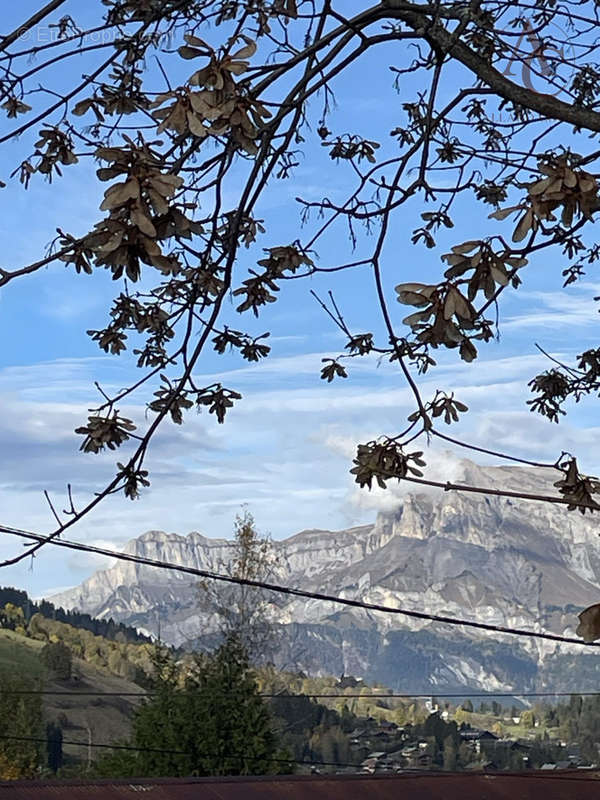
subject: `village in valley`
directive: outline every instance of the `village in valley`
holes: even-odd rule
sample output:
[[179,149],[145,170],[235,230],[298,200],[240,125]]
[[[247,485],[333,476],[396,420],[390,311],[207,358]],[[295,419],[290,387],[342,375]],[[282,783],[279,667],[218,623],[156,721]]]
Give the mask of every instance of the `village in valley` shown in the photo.
[[[351,746],[355,752],[365,756],[360,765],[360,772],[368,774],[398,772],[405,770],[466,769],[492,772],[503,769],[541,769],[545,770],[590,769],[597,767],[597,762],[591,762],[582,757],[578,742],[570,744],[563,740],[543,741],[538,732],[540,722],[533,722],[534,728],[523,737],[497,733],[476,727],[465,721],[453,726],[448,721],[457,717],[467,719],[473,716],[460,707],[449,710],[450,706],[447,702],[442,706],[433,698],[423,704],[429,715],[423,724],[418,726],[399,726],[394,722],[367,717],[362,725],[348,734]],[[511,717],[503,715],[508,709],[504,709],[494,700],[498,716],[490,713],[483,702],[484,712],[478,716],[494,720],[493,725],[497,728],[521,726],[521,715]]]

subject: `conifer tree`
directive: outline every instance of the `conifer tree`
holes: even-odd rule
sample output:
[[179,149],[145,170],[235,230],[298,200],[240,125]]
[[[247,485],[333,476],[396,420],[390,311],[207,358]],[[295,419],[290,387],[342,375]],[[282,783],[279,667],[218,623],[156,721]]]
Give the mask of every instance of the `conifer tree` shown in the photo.
[[0,684],[3,690],[0,694],[0,780],[8,780],[25,779],[34,777],[41,762],[41,747],[39,742],[31,740],[42,736],[42,711],[41,696],[34,694],[14,694],[20,692],[38,689],[39,685],[27,678],[3,673],[0,677]]
[[63,738],[61,726],[51,721],[46,727],[47,749],[47,764],[49,769],[55,774],[62,765],[63,761],[63,757],[62,742]]
[[170,653],[166,650],[158,651],[155,661],[156,675],[153,697],[137,711],[134,719],[132,740],[127,745],[140,750],[136,752],[121,751],[100,760],[95,767],[99,775],[132,777],[264,774],[291,771],[291,766],[285,762],[285,756],[279,753],[269,711],[261,697],[244,646],[235,635],[231,635],[213,654],[198,654],[194,668],[182,681],[178,667]]

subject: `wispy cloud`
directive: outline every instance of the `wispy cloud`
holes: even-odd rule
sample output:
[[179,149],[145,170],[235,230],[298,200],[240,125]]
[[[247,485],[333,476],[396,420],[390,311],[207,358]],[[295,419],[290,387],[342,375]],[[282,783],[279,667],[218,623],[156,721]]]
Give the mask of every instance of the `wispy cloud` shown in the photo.
[[527,308],[518,314],[507,317],[501,324],[501,329],[505,331],[524,329],[545,329],[557,327],[570,327],[597,325],[599,321],[597,304],[593,300],[592,292],[598,295],[598,288],[592,284],[584,284],[571,289],[558,292],[531,291],[514,294]]
[[[242,391],[245,398],[231,410],[224,425],[218,425],[212,414],[190,414],[182,427],[166,423],[156,437],[146,462],[153,485],[134,503],[119,496],[110,496],[68,534],[75,539],[111,542],[117,546],[151,528],[184,533],[195,529],[207,535],[230,536],[235,514],[245,502],[255,514],[260,528],[279,538],[305,528],[339,528],[372,521],[376,510],[398,504],[399,491],[359,490],[349,473],[356,444],[384,433],[395,434],[403,425],[415,402],[394,366],[369,357],[351,362],[349,379],[328,384],[317,377],[323,352],[317,351],[274,358],[263,365],[230,366],[218,375],[220,381]],[[86,418],[93,376],[118,386],[126,384],[125,367],[103,358],[62,360],[0,370],[0,392],[4,412],[0,420],[0,494],[5,524],[42,531],[52,530],[53,521],[42,491],[48,488],[58,509],[65,507],[66,482],[72,483],[77,505],[89,501],[114,473],[114,461],[124,454],[93,456],[78,453],[79,439],[72,430]],[[452,354],[441,354],[440,366],[420,382],[424,398],[432,397],[437,388],[448,388],[471,407],[468,415],[448,432],[495,449],[512,449],[523,455],[556,457],[560,449],[576,449],[585,444],[585,431],[551,425],[528,414],[524,405],[526,380],[546,361],[539,353],[493,359],[494,352],[482,349],[482,359],[474,365],[463,364]],[[25,564],[4,576],[39,593],[46,587],[78,583],[95,565],[78,559],[63,559],[45,549],[30,573]],[[443,447],[425,453],[431,473],[447,479],[463,450],[445,456]],[[143,422],[144,408],[132,405],[121,408],[123,414]],[[0,556],[16,552],[20,545],[0,537]]]

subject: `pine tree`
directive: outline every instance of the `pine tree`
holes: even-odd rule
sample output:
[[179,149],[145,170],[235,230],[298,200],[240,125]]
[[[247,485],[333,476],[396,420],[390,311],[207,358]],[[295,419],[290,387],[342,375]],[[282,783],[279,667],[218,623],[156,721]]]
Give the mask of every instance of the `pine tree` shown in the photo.
[[192,679],[190,687],[196,694],[200,703],[199,711],[203,714],[203,736],[189,744],[194,747],[195,760],[203,765],[203,770],[208,774],[263,774],[274,769],[269,759],[275,755],[277,747],[268,709],[260,696],[254,676],[249,666],[248,653],[235,633],[210,657],[205,657],[199,662],[198,676]]
[[180,684],[177,666],[168,652],[159,651],[155,660],[156,676],[153,697],[136,712],[130,746],[141,749],[136,753],[118,753],[100,760],[95,770],[99,775],[135,777],[207,775],[265,774],[291,771],[291,766],[284,761],[286,755],[279,753],[269,711],[259,694],[254,675],[249,665],[248,654],[239,639],[232,635],[212,655],[198,655],[194,671]]
[[16,695],[12,692],[35,690],[40,688],[36,682],[15,675],[1,674],[0,681],[3,691],[0,695],[0,780],[26,779],[34,777],[41,762],[41,748],[38,742],[29,740],[41,737],[43,731],[42,724],[42,709],[41,696],[37,694],[26,694]]
[[62,765],[63,761],[62,739],[63,739],[61,727],[53,722],[49,722],[46,727],[47,751],[47,764],[49,769],[55,774]]

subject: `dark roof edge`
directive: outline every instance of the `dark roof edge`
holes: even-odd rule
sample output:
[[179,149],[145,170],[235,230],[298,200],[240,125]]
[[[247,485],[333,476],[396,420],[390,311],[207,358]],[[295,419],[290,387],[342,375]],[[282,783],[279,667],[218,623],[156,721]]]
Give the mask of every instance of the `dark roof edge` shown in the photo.
[[511,778],[528,779],[535,778],[546,780],[565,778],[576,780],[600,780],[600,769],[589,769],[537,770],[514,772],[493,771],[488,773],[479,771],[461,772],[450,772],[422,770],[408,771],[391,775],[387,774],[356,774],[352,773],[338,774],[237,776],[185,777],[181,778],[137,778],[121,779],[103,778],[86,780],[79,778],[56,780],[0,781],[0,788],[21,787],[34,788],[38,787],[85,786],[119,786],[184,785],[222,783],[298,782],[322,781],[400,781],[404,779],[425,778],[444,779],[449,782],[454,779],[477,778]]

